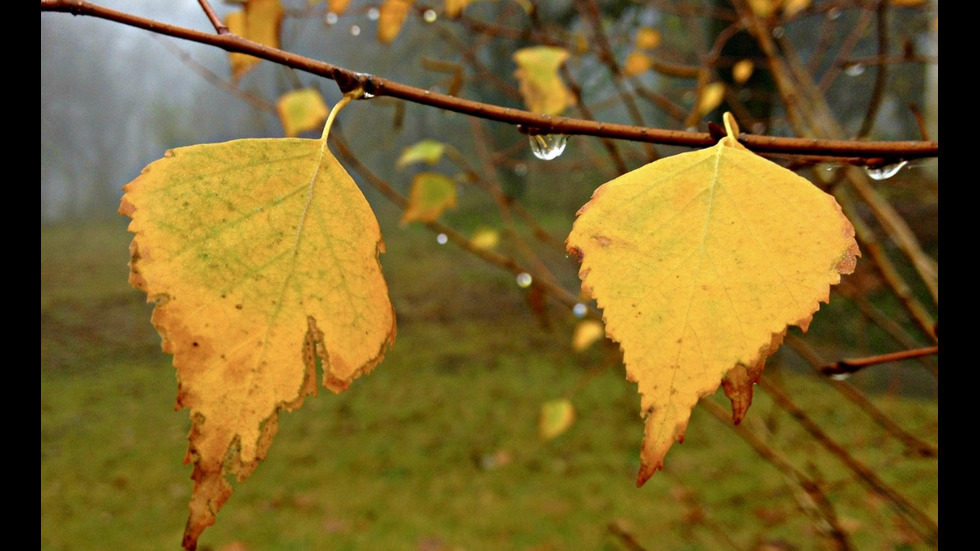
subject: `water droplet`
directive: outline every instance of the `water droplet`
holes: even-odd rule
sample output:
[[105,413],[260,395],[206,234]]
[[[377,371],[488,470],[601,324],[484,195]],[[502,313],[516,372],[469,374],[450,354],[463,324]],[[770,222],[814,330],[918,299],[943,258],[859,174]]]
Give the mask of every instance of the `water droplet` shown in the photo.
[[520,177],[526,176],[528,172],[528,164],[521,162],[515,164],[513,170],[516,175]]
[[826,12],[826,18],[831,21],[835,20],[839,18],[841,14],[841,10],[837,7],[833,7]]
[[379,9],[375,7],[371,7],[367,12],[367,18],[372,21],[375,21],[379,19],[380,15]]
[[431,9],[427,9],[423,14],[423,18],[425,22],[430,23],[437,21],[437,14],[435,10]]
[[847,380],[852,375],[849,373],[840,373],[836,374],[830,375],[831,380],[842,381]]
[[350,32],[352,36],[358,36],[361,32],[361,30],[360,26],[356,25],[352,25],[350,28]]
[[324,16],[324,22],[328,25],[333,25],[337,23],[338,19],[338,15],[333,12],[326,12]]
[[517,285],[522,288],[528,288],[532,283],[533,279],[531,275],[527,272],[523,272],[518,274],[516,278]]
[[902,162],[882,166],[874,167],[866,166],[865,170],[870,177],[875,180],[885,180],[897,174],[907,163],[907,161],[900,161]]
[[436,240],[438,244],[442,245],[447,243],[448,241],[448,236],[444,233],[440,233],[436,236]]
[[780,39],[784,37],[785,35],[785,31],[784,27],[780,26],[776,26],[778,27],[773,28],[772,33],[771,33],[773,38]]
[[578,318],[583,318],[586,314],[588,309],[586,305],[582,303],[576,303],[573,308],[573,315]]
[[848,76],[854,77],[863,74],[865,70],[865,65],[858,63],[847,64],[844,69],[844,73]]
[[529,143],[533,153],[538,159],[545,160],[552,160],[560,156],[565,149],[567,142],[567,136],[563,134],[528,134]]

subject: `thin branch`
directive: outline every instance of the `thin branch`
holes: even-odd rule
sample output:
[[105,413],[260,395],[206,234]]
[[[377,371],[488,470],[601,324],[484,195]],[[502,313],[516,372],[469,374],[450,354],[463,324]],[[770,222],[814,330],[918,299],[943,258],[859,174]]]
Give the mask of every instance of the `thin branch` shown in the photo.
[[214,27],[216,32],[220,35],[228,34],[230,32],[228,28],[221,20],[211,6],[208,0],[199,0],[199,3],[203,10]]
[[932,545],[938,545],[938,524],[914,504],[900,494],[884,481],[871,469],[859,461],[841,445],[831,438],[801,409],[779,388],[767,379],[760,379],[759,386],[785,411],[793,418],[823,447],[843,463],[871,490],[891,503],[895,510],[905,517],[919,536]]
[[[440,94],[371,75],[355,72],[348,69],[260,44],[230,33],[217,35],[168,24],[91,4],[82,0],[41,0],[41,12],[59,12],[96,17],[157,33],[217,47],[230,52],[244,53],[282,65],[336,81],[343,92],[361,86],[365,92],[378,96],[382,95],[495,121],[535,128],[542,132],[571,135],[584,135],[688,147],[710,147],[716,142],[708,133],[658,129],[543,115]],[[860,142],[806,138],[790,138],[759,136],[743,133],[739,139],[746,147],[758,153],[802,154],[838,157],[883,157],[887,159],[908,159],[938,157],[938,143],[910,141],[884,142]]]
[[820,372],[825,375],[831,376],[840,375],[848,375],[854,373],[871,366],[895,362],[925,356],[938,354],[939,349],[938,345],[934,346],[858,358],[846,359],[842,359],[830,364],[825,365],[820,368]]

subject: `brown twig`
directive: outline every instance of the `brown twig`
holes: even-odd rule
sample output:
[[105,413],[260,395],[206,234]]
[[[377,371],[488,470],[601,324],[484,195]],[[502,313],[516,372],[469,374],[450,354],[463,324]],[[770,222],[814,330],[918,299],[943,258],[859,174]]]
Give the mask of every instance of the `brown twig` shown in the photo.
[[854,373],[871,366],[894,362],[925,356],[938,354],[939,346],[928,347],[863,357],[862,358],[842,359],[830,364],[825,365],[820,368],[821,373],[828,376],[842,375],[846,375]]
[[[543,115],[440,94],[371,75],[360,73],[338,66],[263,45],[233,34],[216,35],[168,24],[91,4],[82,0],[41,0],[41,12],[61,12],[95,17],[169,36],[214,46],[230,52],[244,53],[282,65],[336,81],[344,92],[358,86],[374,96],[384,95],[420,104],[505,123],[537,128],[544,132],[592,136],[689,147],[709,147],[715,143],[708,133],[658,129]],[[883,157],[889,159],[911,159],[938,156],[939,143],[908,141],[886,142],[861,142],[807,138],[791,138],[756,136],[742,133],[740,140],[746,147],[760,153],[803,154],[839,157]]]
[[208,0],[198,0],[201,7],[214,27],[216,32],[220,35],[228,34],[230,32],[228,28],[221,20],[211,6]]

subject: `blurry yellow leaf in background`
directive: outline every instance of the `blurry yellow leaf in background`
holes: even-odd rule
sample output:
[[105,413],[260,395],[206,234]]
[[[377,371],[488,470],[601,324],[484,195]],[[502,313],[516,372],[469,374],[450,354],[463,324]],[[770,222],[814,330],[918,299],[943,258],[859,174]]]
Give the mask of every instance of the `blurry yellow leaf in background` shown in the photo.
[[634,76],[648,71],[652,66],[651,60],[646,55],[641,52],[633,51],[627,57],[623,67],[623,71],[626,76]]
[[579,352],[584,350],[605,336],[604,326],[601,322],[594,320],[584,320],[576,325],[573,336],[572,347],[574,351]]
[[284,134],[288,137],[295,137],[301,133],[321,128],[328,114],[328,109],[319,91],[312,88],[308,88],[289,92],[280,97],[277,103],[277,110],[284,129]]
[[557,399],[546,402],[542,405],[539,420],[539,435],[544,440],[550,440],[564,433],[573,424],[575,417],[574,407],[568,399]]
[[[279,37],[284,10],[279,0],[248,0],[244,6],[244,10],[229,13],[225,22],[230,32],[261,44],[275,48],[279,48]],[[234,53],[229,53],[233,79],[237,81],[262,60],[246,54]]]
[[697,111],[700,116],[704,116],[719,106],[724,101],[725,85],[720,82],[714,82],[705,86],[702,90],[698,100]]
[[513,58],[518,67],[514,74],[519,81],[519,88],[528,110],[540,114],[560,114],[568,107],[576,103],[576,99],[558,74],[558,70],[569,57],[569,53],[561,48],[546,46],[538,46],[521,49],[514,53]]
[[733,66],[732,71],[733,80],[737,83],[742,84],[746,82],[750,78],[754,71],[754,66],[752,61],[748,59],[742,59]]
[[402,216],[401,223],[406,224],[413,221],[431,222],[439,218],[445,210],[456,207],[457,203],[456,184],[451,178],[439,173],[426,172],[415,175],[411,187],[407,205]]
[[404,149],[396,163],[396,168],[402,168],[409,165],[420,162],[425,162],[431,166],[437,164],[441,158],[447,146],[444,143],[429,139],[424,139]]
[[656,48],[660,45],[661,39],[661,33],[655,29],[648,27],[641,27],[637,32],[635,43],[635,48],[647,50]]
[[398,35],[407,17],[412,4],[414,0],[385,0],[379,9],[378,28],[378,32],[377,36],[379,41],[386,44],[393,42]]
[[346,10],[351,0],[328,0],[328,11],[334,13],[338,15],[342,15]]
[[479,227],[474,233],[470,240],[472,245],[479,249],[490,250],[496,248],[500,241],[500,235],[498,231],[494,229],[485,227]]

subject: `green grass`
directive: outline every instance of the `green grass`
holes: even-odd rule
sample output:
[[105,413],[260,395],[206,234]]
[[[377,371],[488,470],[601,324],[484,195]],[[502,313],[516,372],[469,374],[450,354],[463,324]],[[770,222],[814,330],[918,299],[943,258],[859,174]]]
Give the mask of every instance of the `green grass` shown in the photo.
[[[388,251],[383,260],[399,318],[398,342],[378,369],[340,397],[326,392],[286,415],[266,461],[242,484],[202,538],[202,548],[265,550],[627,549],[607,528],[617,522],[647,549],[753,549],[765,541],[783,540],[801,549],[826,549],[798,487],[754,453],[730,428],[699,410],[694,414],[685,443],[668,453],[666,469],[639,490],[634,487],[642,429],[635,386],[624,380],[622,367],[598,349],[574,355],[569,346],[573,321],[564,310],[552,309],[550,330],[541,329],[510,278],[448,247],[438,247],[424,230],[413,226],[387,231]],[[41,343],[41,549],[178,549],[191,487],[190,468],[180,464],[186,447],[187,413],[173,411],[176,385],[170,358],[161,352],[143,296],[126,285],[127,233],[116,223],[75,228],[42,228]],[[857,549],[924,549],[886,502],[871,493],[760,391],[745,423],[821,484]],[[782,352],[767,370],[823,428],[904,495],[938,520],[938,460],[903,457],[901,446],[819,379],[779,368]],[[905,428],[927,441],[938,442],[938,400],[908,399],[894,393],[874,395],[874,402]],[[536,436],[537,414],[544,400],[570,396],[578,414],[569,432],[545,443]]]

